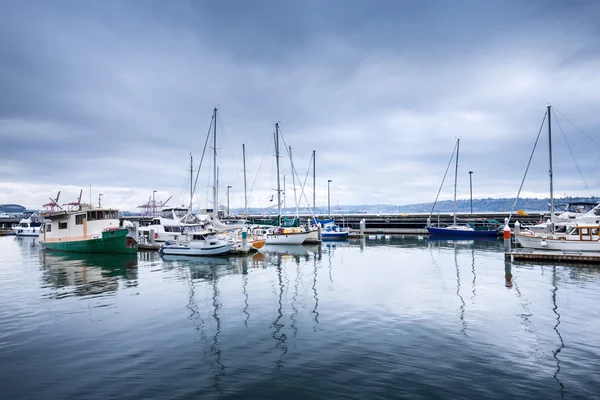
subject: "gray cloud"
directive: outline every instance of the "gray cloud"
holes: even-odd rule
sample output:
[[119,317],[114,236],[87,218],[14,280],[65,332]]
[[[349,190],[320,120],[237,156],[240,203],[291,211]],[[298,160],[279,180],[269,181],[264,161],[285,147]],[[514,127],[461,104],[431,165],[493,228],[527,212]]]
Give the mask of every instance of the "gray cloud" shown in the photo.
[[[331,178],[335,203],[413,203],[433,200],[457,136],[461,137],[460,196],[468,195],[468,170],[474,170],[474,193],[480,197],[514,196],[518,188],[547,103],[551,104],[597,140],[600,59],[597,21],[600,8],[595,2],[459,2],[432,1],[416,4],[392,2],[333,1],[329,2],[221,2],[201,4],[193,2],[111,2],[107,4],[82,2],[5,3],[0,20],[0,137],[4,156],[0,169],[0,202],[19,202],[35,209],[63,186],[74,196],[89,185],[105,192],[105,202],[132,209],[156,189],[165,198],[171,195],[184,202],[190,151],[199,160],[214,105],[220,106],[219,166],[222,186],[232,185],[231,206],[242,205],[241,142],[248,146],[249,188],[256,179],[250,205],[266,206],[274,187],[272,151],[273,121],[280,121],[286,142],[292,145],[297,171],[303,181],[313,149],[317,150],[318,204],[326,203],[326,181]],[[556,193],[587,194],[558,126],[554,125]],[[592,194],[597,195],[598,148],[563,119],[561,125]],[[546,139],[542,139],[525,187],[529,195],[545,196],[547,191]],[[198,203],[206,206],[208,170],[202,172]],[[289,160],[283,159],[287,182],[291,182]],[[449,185],[444,197],[451,198]]]

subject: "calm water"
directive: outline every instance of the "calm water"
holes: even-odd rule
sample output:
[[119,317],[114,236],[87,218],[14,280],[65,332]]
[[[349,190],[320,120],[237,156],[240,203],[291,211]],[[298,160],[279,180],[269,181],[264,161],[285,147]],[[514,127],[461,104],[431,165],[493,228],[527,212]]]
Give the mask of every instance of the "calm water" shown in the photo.
[[357,241],[319,246],[277,247],[248,258],[210,259],[160,258],[156,253],[140,253],[137,259],[45,253],[34,239],[0,237],[0,399],[41,399],[268,398],[379,399],[389,398],[440,399],[463,398],[598,398],[600,391],[600,269],[590,266],[538,265],[504,262],[501,241],[431,241],[415,238]]

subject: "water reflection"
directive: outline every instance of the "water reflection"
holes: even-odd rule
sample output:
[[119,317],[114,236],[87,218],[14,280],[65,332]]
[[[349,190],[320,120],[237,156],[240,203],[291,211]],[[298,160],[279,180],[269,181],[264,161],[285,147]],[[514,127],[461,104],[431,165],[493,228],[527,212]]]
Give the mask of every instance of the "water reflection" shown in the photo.
[[564,347],[564,342],[562,337],[558,329],[561,322],[560,320],[561,316],[558,312],[558,307],[556,301],[557,293],[558,289],[557,285],[556,266],[553,266],[552,285],[552,295],[553,311],[556,316],[556,324],[554,325],[554,329],[557,335],[560,342],[559,347],[552,352],[553,356],[556,361],[556,370],[553,376],[560,386],[561,398],[564,398],[564,385],[560,380],[558,376],[560,372],[560,360],[557,355],[561,352]]
[[[70,287],[74,288],[72,294],[83,296],[117,291],[121,280],[125,287],[134,287],[138,286],[137,256],[124,254],[91,254],[39,251],[40,265],[43,271],[43,279],[45,283],[50,285],[56,289],[62,289]],[[57,298],[70,296],[71,292],[56,293]]]
[[279,289],[278,296],[278,302],[277,315],[270,327],[273,329],[272,336],[276,343],[276,348],[280,350],[280,356],[276,363],[277,370],[283,368],[283,358],[288,350],[286,343],[287,337],[285,333],[280,331],[284,328],[284,324],[279,322],[283,316],[282,308],[283,304],[282,298],[284,291],[284,287],[282,277],[282,266],[281,259],[278,256],[276,266],[277,270],[278,284]]
[[460,310],[460,319],[462,323],[463,327],[462,326],[461,332],[463,335],[468,337],[467,330],[467,324],[465,318],[465,308],[466,304],[460,292],[461,285],[460,280],[460,269],[458,263],[457,253],[458,253],[456,245],[458,244],[455,241],[454,255],[454,259],[456,271],[457,283],[457,288],[456,293],[460,300],[461,304],[459,308]]

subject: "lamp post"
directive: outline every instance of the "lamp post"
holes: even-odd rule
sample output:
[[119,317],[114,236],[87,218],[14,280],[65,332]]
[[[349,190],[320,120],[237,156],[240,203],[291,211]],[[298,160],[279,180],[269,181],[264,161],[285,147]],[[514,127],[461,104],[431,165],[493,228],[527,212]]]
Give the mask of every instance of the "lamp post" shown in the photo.
[[158,190],[153,190],[153,194],[152,209],[152,216],[155,217],[156,215],[156,207],[155,198],[155,194],[157,191]]
[[333,181],[329,179],[328,182],[328,214],[329,218],[331,216],[330,207],[330,183]]
[[229,189],[233,187],[228,185],[227,188],[227,214],[228,218],[230,214],[229,199],[229,191],[230,193]]
[[101,196],[104,194],[100,193],[99,192],[98,203],[98,208],[101,208]]
[[473,213],[472,196],[472,177],[473,171],[469,171],[470,187],[470,206],[471,216]]

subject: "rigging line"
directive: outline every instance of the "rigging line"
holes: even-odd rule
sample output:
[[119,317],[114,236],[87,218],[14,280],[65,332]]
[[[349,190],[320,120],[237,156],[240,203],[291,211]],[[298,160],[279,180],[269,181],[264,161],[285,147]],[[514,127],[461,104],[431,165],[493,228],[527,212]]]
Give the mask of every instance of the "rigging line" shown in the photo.
[[566,145],[569,151],[577,169],[586,189],[590,197],[592,196],[588,186],[583,175],[574,155],[570,145],[569,144],[563,130],[561,125],[558,119],[554,116],[555,121],[559,127],[560,130]]
[[[307,203],[308,207],[312,210],[311,206],[303,187],[301,187],[301,199],[303,196]],[[294,165],[292,165],[293,170],[292,172],[298,180],[300,183],[300,180]],[[284,143],[285,147],[289,149],[284,137],[283,136],[283,135],[280,128],[280,134]],[[312,212],[314,217],[314,209]],[[288,151],[288,156],[289,154],[289,150]],[[311,159],[312,161],[312,156]]]
[[446,170],[441,184],[439,189],[435,200],[433,204],[432,209],[429,216],[430,219],[432,215],[440,194],[443,187],[444,182],[453,159],[457,149],[458,141],[456,143],[450,159]]
[[206,137],[206,139],[203,150],[199,165],[196,176],[192,192],[192,195],[196,194],[195,193],[196,188],[201,168],[204,158],[211,132],[211,129],[214,122],[214,113],[211,118],[211,122],[209,125],[208,133]]
[[[258,177],[263,163],[265,158],[265,156],[262,157],[264,158],[262,158],[259,166],[255,176],[252,185],[248,194],[248,203],[250,203],[251,197],[253,191]],[[269,136],[269,141],[270,143],[271,139]],[[268,146],[263,146],[265,147],[269,146],[267,145]]]
[[578,130],[591,141],[600,147],[600,143],[599,143],[594,139],[586,133],[580,128],[576,125],[559,111],[555,106],[552,106],[552,109],[559,114],[568,122],[572,125]]
[[[228,137],[225,130],[223,126],[223,121],[222,123],[223,118],[221,117],[218,121],[219,126],[221,130],[222,136],[224,137],[226,146],[229,150],[232,162],[233,162],[235,166],[235,158],[234,158],[232,150],[228,140]],[[236,169],[237,178],[241,180],[240,171]],[[240,160],[240,158],[237,159]]]
[[530,166],[534,153],[542,131],[547,115],[547,111],[546,111],[543,118],[539,131],[537,136],[526,168],[525,173],[520,186],[512,208],[511,212],[508,217],[509,222],[515,210],[515,208],[518,200],[523,186]]

